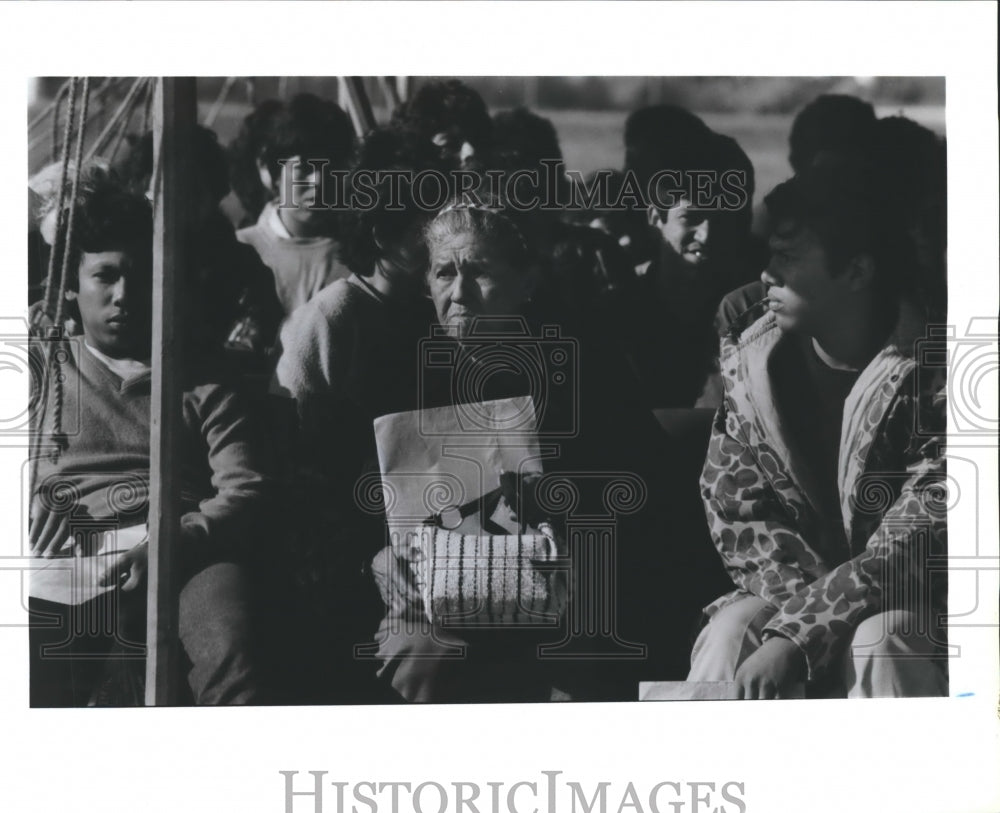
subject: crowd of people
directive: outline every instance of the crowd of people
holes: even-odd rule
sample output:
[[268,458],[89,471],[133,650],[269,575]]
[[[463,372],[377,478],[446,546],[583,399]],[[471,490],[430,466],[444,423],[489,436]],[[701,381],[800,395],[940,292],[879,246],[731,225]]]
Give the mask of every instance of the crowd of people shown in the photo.
[[[228,148],[203,126],[193,136],[188,252],[183,267],[181,496],[179,624],[187,700],[198,704],[635,700],[639,680],[728,681],[738,697],[839,696],[934,695],[948,691],[942,634],[932,622],[943,609],[945,587],[927,562],[945,551],[944,381],[921,365],[915,345],[946,312],[945,145],[937,135],[903,116],[878,118],[870,104],[849,96],[822,95],[797,114],[789,138],[789,179],[768,192],[756,212],[754,166],[738,143],[679,106],[637,109],[625,121],[623,164],[585,179],[564,170],[557,132],[549,120],[524,108],[494,114],[466,83],[427,82],[383,124],[358,137],[338,104],[309,94],[258,104]],[[30,541],[34,555],[84,555],[77,530],[145,524],[150,474],[153,142],[145,133],[114,166],[98,160],[82,167],[71,218],[60,212],[57,194],[43,195],[30,241],[30,307],[46,371],[38,378]],[[521,527],[546,528],[567,559],[572,589],[554,624],[454,628],[429,612],[427,593],[390,538],[385,512],[359,496],[359,485],[381,470],[373,421],[385,415],[529,395],[534,400],[538,442],[551,448],[543,469],[574,482],[578,504],[564,511],[535,493],[544,477],[523,474],[502,497]],[[62,621],[32,628],[32,704],[49,706],[123,702],[122,673],[93,655],[129,651],[144,641],[146,547],[142,544],[108,560],[101,581],[114,589],[76,607],[33,601],[33,612]],[[573,651],[574,625],[594,596],[569,543],[575,519],[609,513],[600,478],[625,473],[641,482],[646,501],[614,516],[613,562],[597,576],[612,581],[611,620]],[[714,413],[699,478],[680,466],[666,415]],[[537,385],[532,364],[499,364],[485,348],[516,344],[544,371],[553,340],[572,346],[570,386]],[[688,606],[705,549],[733,588],[693,617]],[[114,620],[107,628],[66,639],[84,613]],[[450,350],[449,364],[429,364],[423,350],[430,336]],[[683,503],[698,489],[704,513],[692,520]],[[62,299],[46,273],[68,267]],[[219,207],[232,191],[240,207]]]

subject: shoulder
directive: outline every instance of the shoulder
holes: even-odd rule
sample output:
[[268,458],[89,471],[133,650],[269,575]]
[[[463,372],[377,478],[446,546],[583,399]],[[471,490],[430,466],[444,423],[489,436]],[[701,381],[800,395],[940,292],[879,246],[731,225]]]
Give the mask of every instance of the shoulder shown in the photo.
[[743,315],[749,311],[755,310],[755,306],[766,296],[767,289],[763,282],[758,280],[746,284],[729,292],[721,299],[716,316],[716,326],[720,335],[726,334],[730,329]]

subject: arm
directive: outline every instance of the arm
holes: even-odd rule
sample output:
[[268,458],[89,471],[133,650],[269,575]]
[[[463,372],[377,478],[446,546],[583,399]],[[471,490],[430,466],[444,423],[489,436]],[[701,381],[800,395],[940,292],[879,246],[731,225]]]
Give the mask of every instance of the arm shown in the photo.
[[[864,550],[799,592],[784,604],[765,629],[765,637],[780,635],[796,643],[806,656],[810,680],[817,676],[842,653],[852,632],[862,620],[884,610],[894,607],[906,596],[911,597],[915,609],[925,609],[930,594],[927,571],[927,557],[944,555],[946,551],[945,465],[943,436],[915,437],[912,432],[915,417],[912,397],[899,398],[882,432],[908,437],[903,457],[905,468],[899,493],[867,540]],[[943,428],[945,404],[942,398],[937,398],[931,408]]]
[[259,537],[272,516],[275,484],[271,476],[272,462],[266,432],[253,417],[237,394],[221,386],[210,385],[198,388],[185,397],[185,420],[190,430],[199,432],[210,473],[212,496],[199,502],[198,510],[185,513],[180,520],[182,545],[210,543],[214,547],[233,549],[244,547],[248,539]]
[[805,587],[809,579],[808,572],[822,566],[819,559],[796,527],[796,521],[779,499],[770,482],[738,430],[738,417],[729,412],[730,406],[725,401],[716,414],[701,482],[702,493],[711,534],[726,569],[737,586],[779,607]]

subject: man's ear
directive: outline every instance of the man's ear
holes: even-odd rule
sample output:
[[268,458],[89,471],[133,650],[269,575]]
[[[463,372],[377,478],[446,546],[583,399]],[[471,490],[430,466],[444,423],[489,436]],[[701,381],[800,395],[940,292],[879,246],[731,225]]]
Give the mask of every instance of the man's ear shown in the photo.
[[860,292],[871,288],[874,283],[875,273],[875,263],[870,254],[864,253],[855,256],[848,264],[846,275],[850,291],[855,292]]
[[647,222],[649,226],[659,229],[662,227],[664,220],[656,206],[650,205],[647,208]]
[[270,193],[276,191],[274,190],[275,182],[270,171],[264,162],[258,158],[256,162],[260,180],[265,189]]

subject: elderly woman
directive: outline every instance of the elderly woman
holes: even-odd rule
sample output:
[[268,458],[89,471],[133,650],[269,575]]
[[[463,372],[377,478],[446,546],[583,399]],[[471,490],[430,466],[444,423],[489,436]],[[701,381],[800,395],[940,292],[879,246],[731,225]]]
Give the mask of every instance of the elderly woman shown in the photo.
[[[445,207],[428,225],[425,232],[429,256],[427,283],[439,324],[447,331],[454,365],[424,365],[420,406],[429,407],[528,395],[534,400],[540,443],[555,454],[545,461],[546,471],[561,471],[577,479],[581,496],[577,511],[584,513],[601,505],[599,479],[628,471],[645,481],[653,470],[658,429],[638,400],[632,383],[624,378],[625,365],[575,330],[571,335],[536,312],[530,302],[538,272],[528,223],[497,201],[464,200]],[[427,702],[532,701],[570,697],[576,699],[635,699],[637,689],[635,664],[644,647],[625,642],[620,634],[631,623],[627,608],[612,606],[617,628],[603,638],[586,642],[587,670],[579,669],[581,661],[539,658],[538,646],[567,640],[566,629],[505,628],[456,632],[429,621],[408,565],[386,548],[376,560],[374,571],[388,609],[376,637],[381,678],[406,700]],[[544,518],[563,531],[566,517],[548,516],[537,510],[530,483],[522,485],[518,520],[537,527]],[[640,527],[632,520],[618,523],[619,551],[633,544]],[[611,592],[632,576],[634,555],[618,556],[618,579]],[[509,363],[496,364],[495,348],[507,346]]]

